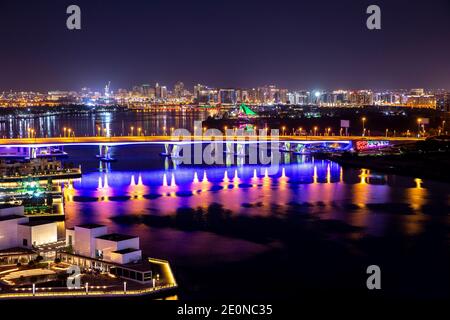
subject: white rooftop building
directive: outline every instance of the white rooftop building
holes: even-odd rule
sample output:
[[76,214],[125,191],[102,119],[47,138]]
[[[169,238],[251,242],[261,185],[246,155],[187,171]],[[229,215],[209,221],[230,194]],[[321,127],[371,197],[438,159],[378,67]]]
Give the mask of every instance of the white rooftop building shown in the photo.
[[8,205],[0,205],[0,250],[16,248],[20,247],[25,248],[29,248],[55,242],[57,241],[57,222],[37,221],[30,221],[29,218],[24,215],[24,206]]
[[94,224],[84,224],[66,230],[66,245],[72,247],[74,254],[120,264],[124,264],[136,262],[142,260],[142,252],[140,249],[138,237],[114,233],[108,233],[106,226]]
[[106,226],[95,224],[83,224],[66,230],[66,246],[72,249],[66,252],[59,252],[60,259],[65,262],[78,265],[84,269],[91,269],[98,270],[109,273],[122,278],[144,283],[152,281],[152,264],[147,260],[142,258],[142,253],[139,242],[139,237],[114,233],[108,233]]

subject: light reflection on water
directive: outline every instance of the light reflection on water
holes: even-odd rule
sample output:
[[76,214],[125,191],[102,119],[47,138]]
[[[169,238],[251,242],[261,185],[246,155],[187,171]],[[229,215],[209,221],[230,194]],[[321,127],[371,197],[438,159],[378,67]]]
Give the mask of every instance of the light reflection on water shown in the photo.
[[[401,227],[396,231],[408,236],[419,234],[430,216],[423,210],[428,204],[446,211],[449,205],[449,197],[444,184],[391,175],[375,174],[368,170],[344,169],[337,164],[326,160],[314,160],[305,156],[299,161],[292,159],[292,164],[282,164],[277,174],[272,175],[256,166],[228,167],[198,167],[194,168],[180,167],[175,170],[166,170],[159,168],[148,169],[148,161],[140,163],[132,155],[119,158],[119,163],[113,164],[110,172],[98,172],[88,160],[83,165],[86,169],[81,179],[65,187],[67,226],[88,222],[106,223],[114,231],[136,234],[141,237],[141,246],[148,255],[169,259],[175,263],[189,259],[193,264],[197,263],[238,260],[265,251],[269,246],[201,231],[188,232],[165,228],[151,228],[142,224],[121,226],[109,219],[116,216],[149,214],[156,215],[172,215],[181,207],[206,208],[213,203],[219,203],[236,214],[252,216],[268,216],[283,213],[286,207],[293,204],[308,204],[302,210],[315,217],[322,219],[336,219],[365,229],[351,236],[356,237],[366,234],[383,237],[389,231],[392,223]],[[148,157],[156,160],[154,153]]]

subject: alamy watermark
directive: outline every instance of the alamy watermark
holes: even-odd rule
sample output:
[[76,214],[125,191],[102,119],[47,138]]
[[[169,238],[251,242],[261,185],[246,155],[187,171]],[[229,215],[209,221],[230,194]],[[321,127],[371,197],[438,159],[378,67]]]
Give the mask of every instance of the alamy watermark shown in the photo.
[[381,270],[379,266],[377,265],[371,265],[367,267],[366,272],[366,273],[370,275],[367,279],[366,281],[366,285],[369,290],[373,290],[375,289],[380,290],[381,288]]
[[369,30],[380,30],[381,28],[381,8],[377,5],[371,5],[367,8],[366,13],[371,15],[366,19],[366,25]]
[[263,165],[267,167],[261,170],[267,170],[270,174],[274,174],[278,172],[281,157],[280,150],[279,129],[261,129],[257,131],[248,131],[241,129],[228,129],[223,132],[217,129],[203,129],[200,120],[194,123],[194,132],[184,129],[176,129],[171,132],[171,142],[167,151],[169,155],[180,164],[193,165],[199,165],[203,164],[212,165],[220,165],[229,163],[236,158],[243,159],[239,162],[253,165]]
[[[66,21],[66,27],[70,30],[81,30],[81,8],[77,5],[69,5],[66,10],[66,14],[69,14]],[[366,25],[369,30],[381,30],[381,8],[377,5],[371,5],[367,7],[366,12],[369,16],[366,21]]]
[[67,7],[66,12],[69,15],[66,21],[66,27],[70,30],[80,30],[81,28],[81,10],[79,6],[75,5],[71,5]]

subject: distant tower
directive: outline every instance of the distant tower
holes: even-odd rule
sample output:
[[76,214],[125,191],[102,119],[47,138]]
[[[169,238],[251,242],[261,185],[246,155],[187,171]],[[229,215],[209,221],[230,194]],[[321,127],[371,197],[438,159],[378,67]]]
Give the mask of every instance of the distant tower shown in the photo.
[[105,97],[109,97],[110,95],[110,80],[107,85],[105,87]]

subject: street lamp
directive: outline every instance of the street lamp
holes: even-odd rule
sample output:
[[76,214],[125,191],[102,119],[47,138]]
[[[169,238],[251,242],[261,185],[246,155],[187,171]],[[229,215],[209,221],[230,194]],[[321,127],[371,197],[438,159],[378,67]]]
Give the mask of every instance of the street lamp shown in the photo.
[[422,119],[420,118],[417,119],[418,129],[418,137],[420,137],[420,129],[422,121]]
[[133,136],[134,128],[134,126],[131,126],[130,130],[131,128],[131,136]]
[[282,128],[282,134],[284,137],[285,129],[286,129],[284,125]]
[[362,134],[364,137],[365,133],[365,125],[366,117],[362,117],[363,130],[363,134]]
[[66,136],[66,132],[67,128],[65,126],[63,129],[64,135],[63,134],[64,138]]
[[388,137],[388,133],[389,129],[387,127],[386,132],[386,137]]
[[142,135],[141,134],[141,129],[139,126],[138,131],[138,136]]

